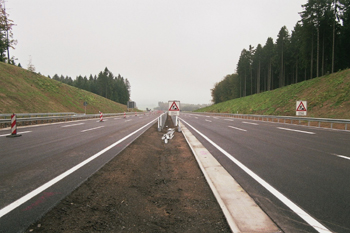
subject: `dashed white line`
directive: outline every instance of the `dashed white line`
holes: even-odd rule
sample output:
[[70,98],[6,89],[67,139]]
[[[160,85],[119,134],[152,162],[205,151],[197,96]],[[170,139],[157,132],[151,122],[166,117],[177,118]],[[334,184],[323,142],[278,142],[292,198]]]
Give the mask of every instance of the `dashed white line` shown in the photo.
[[209,122],[213,122],[212,121],[205,119],[205,121]]
[[231,126],[228,126],[228,127],[242,131],[247,131],[247,130],[235,127]]
[[242,121],[244,122],[241,122],[245,124],[258,125],[257,123],[249,122]]
[[289,128],[277,127],[279,129],[290,131],[302,133],[309,134],[316,134],[314,132],[304,131],[292,129]]
[[98,127],[94,127],[96,128],[87,129],[80,132],[83,132],[89,131],[93,130],[98,129],[106,126],[100,126]]
[[75,126],[84,124],[86,123],[76,123],[78,124],[73,124],[69,125],[61,126],[62,128]]

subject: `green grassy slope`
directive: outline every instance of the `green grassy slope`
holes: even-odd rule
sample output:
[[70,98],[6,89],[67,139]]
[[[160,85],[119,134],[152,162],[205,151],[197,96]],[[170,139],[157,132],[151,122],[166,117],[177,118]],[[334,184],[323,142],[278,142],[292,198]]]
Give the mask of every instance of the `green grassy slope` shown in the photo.
[[87,108],[87,114],[96,114],[100,111],[106,113],[126,112],[126,106],[107,99],[89,92],[67,85],[43,76],[12,65],[10,65],[0,62],[0,113],[24,113],[69,112],[84,113],[85,111],[83,104],[85,100],[88,103]]
[[296,102],[298,100],[303,100],[307,101],[308,109],[308,117],[336,118],[341,119],[350,119],[350,69],[343,71],[288,86],[274,90],[242,98],[235,99],[214,105],[198,110],[198,112],[211,112],[234,113],[249,114],[272,115],[295,116]]

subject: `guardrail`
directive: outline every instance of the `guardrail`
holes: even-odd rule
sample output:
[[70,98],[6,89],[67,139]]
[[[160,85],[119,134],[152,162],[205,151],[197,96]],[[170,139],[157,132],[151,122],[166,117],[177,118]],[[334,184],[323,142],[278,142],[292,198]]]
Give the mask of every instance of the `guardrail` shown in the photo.
[[245,119],[257,120],[274,122],[295,124],[302,125],[313,126],[317,127],[334,128],[348,130],[348,124],[350,124],[350,119],[342,119],[322,118],[300,117],[284,116],[264,115],[242,114],[217,113],[199,112],[192,112],[191,114],[207,115],[216,116],[229,117]]
[[[99,118],[100,114],[80,114],[72,112],[67,112],[69,113],[22,113],[16,114],[17,118],[17,125],[37,124],[42,123],[50,122],[67,121],[83,119],[95,118]],[[0,114],[0,128],[2,128],[9,127],[11,123],[11,114]],[[125,113],[104,113],[104,116],[124,116],[124,114]],[[126,112],[125,114],[128,115],[133,115],[136,113],[134,112]]]

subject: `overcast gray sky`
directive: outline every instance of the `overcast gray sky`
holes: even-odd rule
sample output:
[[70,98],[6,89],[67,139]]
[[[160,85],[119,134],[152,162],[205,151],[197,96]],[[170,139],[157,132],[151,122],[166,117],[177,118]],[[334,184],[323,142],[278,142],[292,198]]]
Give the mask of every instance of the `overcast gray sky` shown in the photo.
[[211,102],[211,88],[225,76],[235,72],[241,50],[259,44],[264,45],[269,36],[275,40],[279,31],[284,24],[290,32],[300,18],[299,13],[307,0],[98,0],[7,0],[6,7],[10,17],[16,25],[13,31],[18,43],[15,50],[11,51],[11,56],[15,56],[22,67],[27,68],[30,58],[37,71],[46,76],[56,74],[70,77],[96,75],[106,67],[116,75],[120,74],[129,80],[131,87],[131,99],[135,101],[140,109],[157,107],[158,101],[179,100],[183,103],[206,104]]

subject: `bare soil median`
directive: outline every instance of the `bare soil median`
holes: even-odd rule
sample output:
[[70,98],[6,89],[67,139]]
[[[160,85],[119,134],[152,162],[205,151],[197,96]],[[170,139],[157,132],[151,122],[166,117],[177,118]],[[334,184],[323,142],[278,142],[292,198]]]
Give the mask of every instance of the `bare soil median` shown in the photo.
[[[182,134],[177,132],[167,145],[161,139],[167,128],[161,132],[157,132],[157,125],[155,124],[129,146],[62,201],[41,219],[29,227],[25,232],[231,232],[226,220],[195,159]],[[174,127],[171,120],[168,116],[167,123],[168,127]]]

